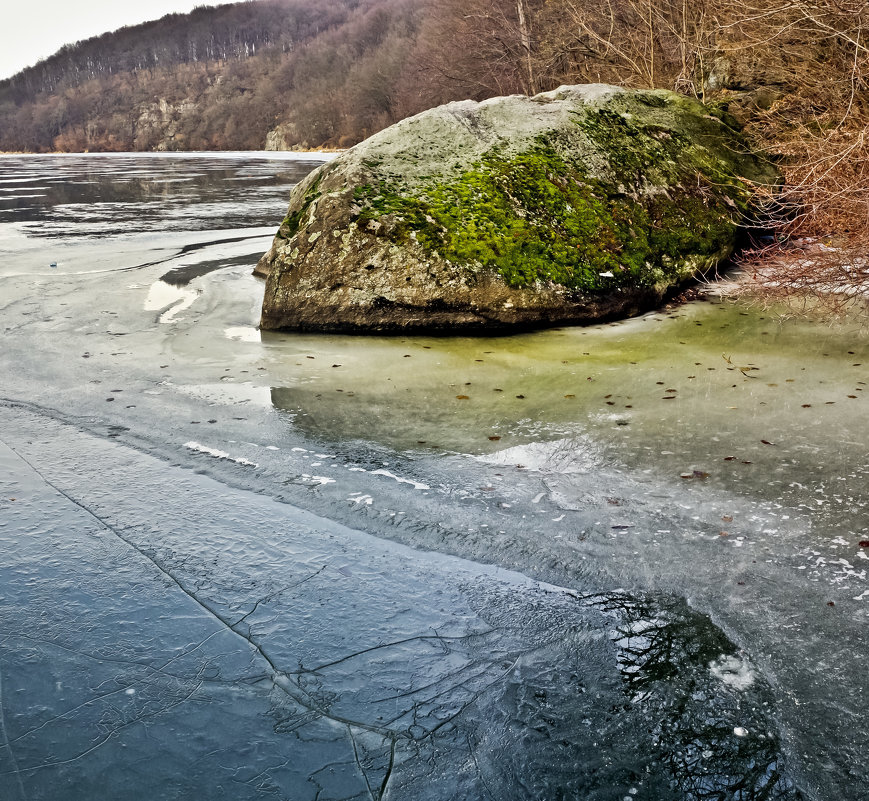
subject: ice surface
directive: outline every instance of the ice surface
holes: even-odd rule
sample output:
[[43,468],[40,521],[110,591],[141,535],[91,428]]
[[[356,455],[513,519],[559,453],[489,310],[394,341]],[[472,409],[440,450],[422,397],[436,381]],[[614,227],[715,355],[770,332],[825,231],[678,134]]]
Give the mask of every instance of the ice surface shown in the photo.
[[[865,333],[849,326],[820,326],[726,304],[696,304],[615,325],[486,339],[358,338],[257,333],[262,284],[249,273],[286,206],[287,190],[314,162],[246,156],[0,157],[0,189],[7,178],[46,188],[43,198],[0,198],[0,328],[0,548],[0,788],[12,798],[370,798],[639,799],[866,798],[869,782],[860,751],[869,713],[863,682],[869,597],[865,567],[867,415],[861,413],[869,354]],[[154,285],[197,296],[168,326],[145,304]]]
[[[720,731],[750,718],[763,730],[773,724],[703,677],[704,653],[730,646],[708,621],[680,605],[652,606],[623,594],[580,596],[509,571],[398,546],[246,491],[236,490],[39,415],[0,408],[6,443],[0,449],[6,514],[0,533],[4,549],[2,663],[8,763],[1,771],[32,797],[63,785],[71,798],[123,793],[125,798],[161,798],[169,787],[211,798],[232,788],[233,798],[310,798],[340,792],[342,798],[379,797],[384,788],[399,798],[477,797],[496,786],[511,798],[522,784],[534,799],[570,792],[603,799],[637,784],[646,799],[703,782],[721,785],[750,768],[745,758],[723,741]],[[714,746],[715,756],[697,764],[669,741],[666,726],[693,733],[697,753]],[[751,766],[751,783],[777,797],[794,797],[790,785]],[[768,772],[780,758],[774,734],[753,744],[750,763],[762,760]],[[759,708],[771,694],[764,686],[752,702]],[[624,708],[617,720],[603,713],[614,704]],[[609,670],[618,664],[626,684]],[[599,636],[615,625],[614,639]]]

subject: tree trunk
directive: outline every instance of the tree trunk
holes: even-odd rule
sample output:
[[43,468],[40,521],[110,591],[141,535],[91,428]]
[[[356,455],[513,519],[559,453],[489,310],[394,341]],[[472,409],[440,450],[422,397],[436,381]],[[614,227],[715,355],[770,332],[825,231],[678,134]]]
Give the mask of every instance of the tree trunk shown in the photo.
[[527,78],[528,93],[532,95],[537,93],[537,88],[532,59],[532,47],[530,29],[528,22],[526,9],[525,0],[517,0],[517,7],[521,45],[525,55]]

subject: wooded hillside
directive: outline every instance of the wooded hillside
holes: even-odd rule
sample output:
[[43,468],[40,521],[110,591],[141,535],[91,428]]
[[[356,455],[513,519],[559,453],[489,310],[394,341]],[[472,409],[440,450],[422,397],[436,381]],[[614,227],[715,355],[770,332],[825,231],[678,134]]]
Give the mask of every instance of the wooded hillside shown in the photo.
[[0,84],[0,150],[45,151],[191,149],[262,149],[268,133],[283,124],[276,146],[335,146],[357,140],[407,114],[394,90],[416,41],[425,0],[263,0],[216,7],[200,7],[186,15],[174,15],[74,44]]
[[846,110],[850,117],[863,112],[866,4],[857,0],[789,0],[780,4],[747,0],[320,0],[257,0],[177,14],[64,47],[56,54],[0,84],[0,150],[252,149],[264,147],[270,131],[272,146],[345,146],[399,119],[446,100],[548,90],[562,83],[608,82],[632,86],[669,88],[706,99],[729,100],[739,112],[787,108],[792,124]]

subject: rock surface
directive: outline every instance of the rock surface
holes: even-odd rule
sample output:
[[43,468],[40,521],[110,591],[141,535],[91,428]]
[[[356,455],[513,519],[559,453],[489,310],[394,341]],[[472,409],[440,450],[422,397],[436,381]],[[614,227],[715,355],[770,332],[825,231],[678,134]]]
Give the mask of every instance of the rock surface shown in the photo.
[[751,212],[752,184],[776,184],[776,170],[750,152],[729,119],[690,99],[665,91],[635,91],[604,85],[569,86],[533,97],[516,96],[451,103],[397,123],[319,168],[294,189],[287,215],[256,272],[267,277],[261,327],[328,331],[497,330],[599,320],[638,313],[655,305],[673,288],[714,267],[735,250],[740,225]]
[[307,149],[308,143],[300,140],[296,126],[291,123],[280,123],[273,129],[269,131],[266,137],[265,148],[266,151],[288,151],[302,149]]

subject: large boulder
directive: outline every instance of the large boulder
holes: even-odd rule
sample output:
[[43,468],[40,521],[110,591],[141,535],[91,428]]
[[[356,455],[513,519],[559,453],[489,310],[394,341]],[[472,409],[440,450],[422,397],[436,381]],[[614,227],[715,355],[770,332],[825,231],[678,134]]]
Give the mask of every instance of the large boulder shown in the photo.
[[261,327],[325,331],[492,330],[592,321],[637,313],[654,306],[674,287],[713,268],[732,253],[750,207],[753,184],[773,185],[778,179],[775,169],[749,151],[730,119],[695,101],[667,91],[634,91],[606,85],[569,86],[533,97],[516,96],[451,103],[405,120],[381,132],[314,171],[292,193],[288,214],[257,270],[267,277]]

